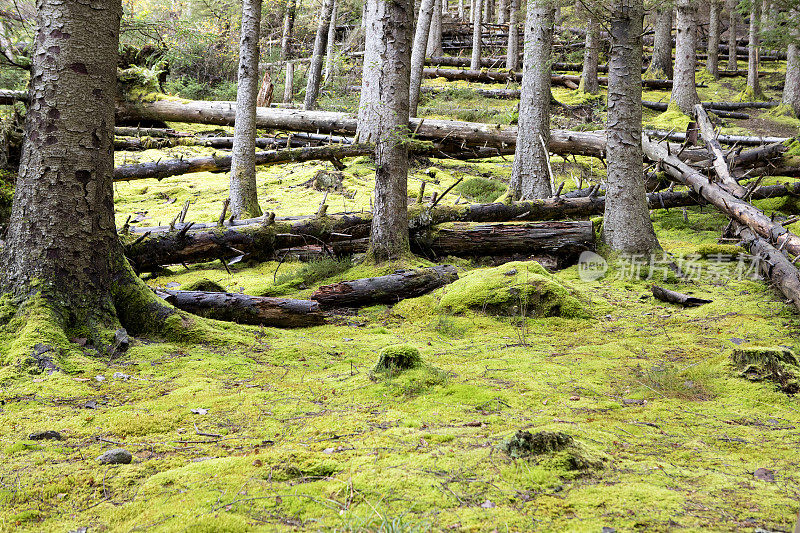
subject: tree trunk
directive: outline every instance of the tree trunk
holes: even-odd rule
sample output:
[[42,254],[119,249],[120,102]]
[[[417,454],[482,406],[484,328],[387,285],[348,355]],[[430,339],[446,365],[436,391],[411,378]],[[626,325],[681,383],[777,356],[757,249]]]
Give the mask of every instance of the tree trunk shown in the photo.
[[293,61],[287,61],[286,64],[284,86],[283,103],[291,103],[293,99],[294,68],[295,64]]
[[[407,201],[409,98],[409,78],[412,40],[413,2],[409,0],[393,0],[389,2],[377,0],[378,7],[373,12],[374,18],[370,23],[367,39],[371,41],[380,41],[385,50],[381,61],[372,74],[380,91],[379,114],[376,139],[376,168],[372,227],[370,237],[369,257],[376,262],[397,259],[409,251]],[[441,13],[441,4],[437,3],[434,11]]]
[[473,0],[473,12],[478,15],[474,17],[473,24],[472,51],[470,69],[475,70],[480,69],[481,52],[482,42],[482,27],[481,23],[482,3],[487,0]]
[[748,227],[740,224],[735,224],[734,230],[742,240],[741,245],[759,259],[758,263],[762,274],[771,281],[792,304],[796,309],[800,310],[800,275],[793,262],[766,240],[760,237]]
[[791,42],[788,46],[786,72],[784,90],[782,100],[783,104],[791,107],[796,116],[800,118],[800,45]]
[[324,73],[324,79],[326,83],[329,82],[333,75],[335,48],[336,24],[338,8],[338,0],[333,0],[333,5],[329,24],[326,51],[326,57]]
[[508,191],[514,199],[546,198],[552,194],[551,179],[549,167],[549,155],[546,147],[550,133],[549,118],[551,91],[550,52],[552,47],[554,10],[548,0],[533,0],[528,6],[528,12],[525,25],[524,70],[520,100],[518,138],[511,179]]
[[599,91],[598,70],[599,42],[599,25],[593,14],[587,12],[587,31],[585,45],[583,68],[579,85],[579,89],[590,94],[597,94]]
[[670,79],[673,77],[672,42],[673,6],[668,4],[655,8],[655,29],[653,53],[649,69],[650,75],[655,78],[663,78]]
[[509,0],[509,30],[507,51],[506,58],[506,68],[513,71],[519,70],[519,12],[520,0]]
[[677,0],[677,25],[675,70],[671,95],[670,99],[684,114],[691,115],[694,105],[701,103],[696,89],[695,72],[697,60],[696,55],[696,40],[697,26],[696,22],[697,6],[694,0]]
[[643,155],[640,141],[642,128],[641,86],[643,6],[642,0],[614,0],[611,15],[611,52],[609,63],[607,159],[608,163],[605,213],[603,225],[603,239],[614,250],[629,253],[644,253],[660,248],[650,218],[642,170]]
[[247,218],[261,216],[262,212],[258,202],[256,179],[255,148],[256,126],[255,119],[258,84],[259,40],[262,0],[244,0],[242,7],[241,39],[239,57],[238,81],[236,111],[229,191],[231,212],[237,218]]
[[296,10],[296,0],[286,0],[284,15],[283,28],[281,42],[281,46],[280,61],[286,61],[292,58],[292,36],[294,25]]
[[[729,11],[728,44],[728,50],[736,50],[737,46],[737,36],[738,14],[737,12],[738,0],[726,0],[727,7]],[[735,52],[728,55],[728,71],[737,72],[738,68],[737,54]]]
[[316,33],[313,53],[311,62],[309,67],[304,106],[306,110],[315,110],[320,88],[323,60],[327,43],[327,39],[331,16],[334,4],[334,0],[323,0],[320,16]]
[[748,53],[747,91],[752,95],[752,99],[758,99],[762,98],[762,94],[758,75],[759,67],[759,53],[760,12],[761,2],[757,0],[751,2]]
[[403,299],[418,297],[450,283],[458,279],[457,269],[450,265],[441,265],[418,270],[402,270],[388,275],[350,281],[346,281],[320,287],[309,297],[324,308],[360,307],[379,304],[392,304]]
[[736,196],[742,198],[746,196],[746,190],[732,177],[729,166],[720,144],[716,137],[716,132],[702,104],[695,105],[694,115],[701,135],[712,158],[712,165],[722,185],[727,191]]
[[411,60],[409,108],[411,117],[416,117],[418,108],[422,75],[424,67],[428,39],[434,7],[435,9],[436,0],[422,0],[420,6],[416,27]]
[[463,21],[465,17],[465,9],[464,0],[458,0],[458,18]]
[[710,0],[709,5],[709,25],[707,47],[707,55],[706,68],[709,73],[713,75],[715,79],[719,79],[719,56],[720,30],[721,22],[720,18],[722,7],[721,0]]
[[429,34],[426,47],[427,56],[439,56],[443,55],[442,42],[442,0],[435,0],[429,30]]
[[505,24],[506,22],[507,4],[507,0],[499,0],[498,5],[497,24]]

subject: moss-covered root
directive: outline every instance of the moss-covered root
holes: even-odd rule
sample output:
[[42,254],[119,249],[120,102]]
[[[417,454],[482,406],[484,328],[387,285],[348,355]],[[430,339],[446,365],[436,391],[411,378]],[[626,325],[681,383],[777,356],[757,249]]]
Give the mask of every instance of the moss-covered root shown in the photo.
[[800,388],[800,363],[797,357],[791,350],[781,347],[748,347],[734,350],[731,356],[732,361],[739,371],[741,376],[753,381],[761,381],[766,380],[776,382],[782,391],[791,394],[797,393]]

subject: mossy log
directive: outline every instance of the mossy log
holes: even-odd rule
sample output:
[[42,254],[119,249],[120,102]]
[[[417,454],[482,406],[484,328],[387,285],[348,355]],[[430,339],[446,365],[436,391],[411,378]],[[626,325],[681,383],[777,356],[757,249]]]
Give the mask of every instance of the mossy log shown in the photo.
[[[729,145],[752,146],[759,146],[767,144],[782,143],[793,139],[790,137],[775,137],[765,136],[767,137],[737,135],[721,134],[716,136],[718,143]],[[686,133],[673,131],[645,129],[644,133],[649,136],[662,140],[666,140],[683,143],[687,140]]]
[[716,138],[716,132],[705,110],[702,105],[698,104],[694,106],[694,111],[696,120],[700,134],[712,159],[712,166],[722,184],[725,189],[736,197],[740,198],[744,197],[746,190],[733,178],[727,161],[720,144]]
[[197,291],[164,290],[155,291],[164,299],[179,309],[209,318],[246,324],[279,327],[303,327],[324,324],[324,316],[318,303],[314,301],[267,297],[259,297],[235,293],[224,293]]
[[[517,82],[522,81],[522,73],[510,71],[468,70],[425,68],[422,73],[424,78],[441,78],[453,81],[466,81],[484,83]],[[552,74],[550,82],[554,85],[565,85],[573,89],[580,81],[580,75]],[[673,80],[660,80],[642,79],[643,87],[654,89],[671,89]],[[600,85],[607,85],[607,77],[598,77]]]
[[661,163],[665,171],[677,180],[693,189],[698,195],[734,220],[750,228],[770,243],[774,242],[780,244],[781,249],[785,249],[796,256],[800,254],[800,238],[773,220],[751,204],[744,200],[737,197],[725,190],[716,183],[710,182],[708,178],[669,153],[666,147],[651,140],[644,134],[641,139],[645,155],[652,161]]
[[395,303],[403,299],[417,297],[455,281],[458,277],[455,267],[448,265],[439,265],[434,267],[415,270],[399,270],[392,274],[370,278],[346,281],[320,287],[309,298],[318,302],[324,308],[360,307],[384,303]]

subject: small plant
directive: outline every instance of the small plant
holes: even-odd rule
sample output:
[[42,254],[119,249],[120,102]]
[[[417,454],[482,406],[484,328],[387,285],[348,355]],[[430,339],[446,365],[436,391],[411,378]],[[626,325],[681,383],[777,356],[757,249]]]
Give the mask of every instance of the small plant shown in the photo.
[[440,313],[437,318],[436,322],[433,327],[435,331],[444,336],[452,338],[462,338],[464,335],[467,329],[466,327],[457,325],[453,316],[446,313]]

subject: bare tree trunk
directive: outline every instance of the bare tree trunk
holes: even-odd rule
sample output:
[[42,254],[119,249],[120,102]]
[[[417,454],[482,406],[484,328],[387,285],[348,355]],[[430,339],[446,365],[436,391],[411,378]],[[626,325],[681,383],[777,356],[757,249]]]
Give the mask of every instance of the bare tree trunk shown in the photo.
[[258,203],[256,180],[255,149],[256,125],[255,121],[258,86],[259,40],[261,12],[261,0],[243,0],[242,9],[241,38],[239,56],[238,83],[235,126],[229,189],[231,212],[237,218],[249,218],[261,216],[262,212]]
[[296,0],[286,0],[284,16],[283,27],[281,42],[281,49],[280,60],[285,61],[292,58],[292,36],[294,25],[296,10]]
[[789,106],[793,109],[795,116],[800,117],[800,45],[791,42],[788,46],[785,82],[782,103]]
[[721,22],[720,18],[722,7],[721,0],[710,0],[709,5],[709,25],[707,47],[707,55],[706,68],[709,73],[713,75],[715,79],[719,79],[719,56],[720,30]]
[[507,0],[499,0],[498,5],[497,23],[501,24],[506,24],[507,4]]
[[[751,2],[749,35],[748,52],[748,63],[747,86],[748,92],[752,93],[752,99],[760,99],[762,96],[758,74],[759,68],[759,54],[760,12],[761,2],[756,0]],[[730,54],[735,53],[731,51]]]
[[[727,7],[729,11],[728,45],[729,51],[735,51],[737,48],[737,35],[738,15],[737,10],[738,0],[726,0]],[[727,70],[734,72],[738,72],[738,67],[737,54],[729,52]]]
[[524,73],[521,90],[519,118],[519,134],[509,190],[514,199],[527,198],[545,198],[553,194],[549,172],[549,155],[546,147],[549,137],[549,116],[551,92],[550,87],[551,79],[550,54],[552,46],[554,19],[554,11],[550,0],[532,0],[528,5],[528,11],[525,25],[524,64]]
[[654,45],[652,57],[648,72],[651,76],[657,79],[671,79],[673,74],[672,49],[673,6],[669,5],[664,5],[655,9],[655,24]]
[[324,73],[324,79],[326,83],[332,78],[333,74],[335,50],[336,23],[338,8],[338,0],[333,0],[333,4],[331,16],[329,24],[326,52],[326,59]]
[[515,71],[519,70],[519,12],[520,0],[509,0],[509,30],[506,63],[506,68]]
[[422,0],[419,11],[416,28],[411,59],[410,90],[409,103],[410,117],[416,117],[417,115],[421,84],[427,47],[427,42],[429,34],[433,12],[436,2],[435,0]]
[[472,42],[471,69],[474,70],[479,70],[480,66],[482,39],[482,28],[481,24],[482,18],[482,2],[486,0],[472,0],[473,10],[474,14],[478,15],[474,17],[473,24],[473,38]]
[[459,20],[464,20],[465,17],[465,13],[464,8],[465,10],[464,0],[458,0],[458,16]]
[[587,93],[595,94],[599,93],[598,67],[599,45],[599,25],[593,14],[587,12],[587,31],[585,44],[583,68],[579,85],[579,89]]
[[427,55],[433,57],[439,57],[443,55],[442,42],[442,0],[435,0],[429,31],[426,49],[427,51]]
[[327,39],[329,26],[334,3],[334,0],[323,0],[322,8],[316,34],[314,48],[311,61],[309,68],[304,106],[306,110],[315,110],[320,88],[323,60],[327,43]]
[[609,61],[607,162],[608,167],[605,212],[603,226],[603,239],[613,250],[631,253],[645,253],[660,248],[650,218],[642,168],[643,154],[641,145],[642,117],[641,88],[643,5],[642,0],[614,0],[611,17],[611,53]]
[[[373,216],[368,255],[372,260],[380,262],[399,258],[409,250],[407,199],[408,151],[407,145],[409,117],[409,77],[412,41],[411,34],[413,15],[413,2],[409,0],[371,0],[369,10],[371,17],[368,23],[367,41],[377,50],[382,48],[381,61],[368,71],[365,63],[365,73],[371,76],[376,86],[381,87],[381,97],[373,111],[378,113],[375,126],[376,148],[376,167]],[[441,10],[441,4],[437,4],[437,9]]]
[[294,64],[296,64],[292,61],[287,61],[285,65],[285,79],[284,86],[283,103],[291,103],[293,99]]
[[671,104],[677,105],[684,114],[691,115],[694,105],[700,102],[695,83],[695,72],[697,60],[696,55],[696,39],[697,27],[696,20],[697,6],[694,0],[678,0],[677,7],[677,25],[675,70],[671,95]]

